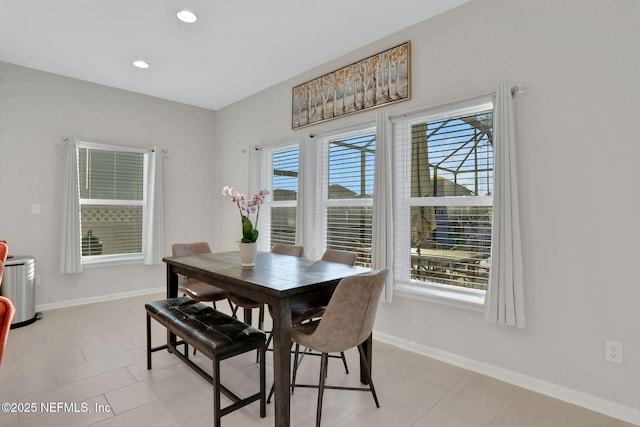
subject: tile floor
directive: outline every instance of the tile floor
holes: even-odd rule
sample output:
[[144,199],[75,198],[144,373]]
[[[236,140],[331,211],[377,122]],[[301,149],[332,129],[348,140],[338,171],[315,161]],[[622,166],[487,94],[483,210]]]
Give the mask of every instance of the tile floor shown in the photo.
[[[21,412],[0,411],[0,426],[133,426],[212,426],[212,393],[209,384],[173,356],[164,351],[154,353],[153,370],[146,371],[144,301],[163,297],[159,294],[43,312],[43,319],[29,326],[12,330],[0,373],[0,402],[14,403],[12,408]],[[374,379],[382,406],[377,410],[369,393],[326,390],[323,414],[323,426],[356,427],[421,426],[440,427],[622,427],[630,424],[505,383],[378,342],[374,342]],[[224,361],[222,378],[236,393],[251,392],[258,374],[254,353]],[[292,426],[313,426],[315,418],[316,389],[297,389],[292,398]],[[273,426],[273,405],[267,405],[267,418],[260,419],[257,402],[224,417],[223,426]],[[330,361],[328,382],[358,386],[357,350],[347,354],[353,373],[345,375],[340,360]],[[298,376],[300,382],[317,382],[319,357],[307,357]],[[153,333],[154,345],[166,338],[164,330],[154,321]],[[267,380],[271,384],[270,358],[268,354]],[[196,356],[203,366],[209,367],[208,359]],[[222,311],[226,304],[218,304]]]

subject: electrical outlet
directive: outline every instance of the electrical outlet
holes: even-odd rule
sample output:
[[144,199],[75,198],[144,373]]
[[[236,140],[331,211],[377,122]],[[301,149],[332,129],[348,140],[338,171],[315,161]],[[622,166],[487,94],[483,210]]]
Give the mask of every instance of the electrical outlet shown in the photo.
[[606,340],[605,343],[605,360],[614,363],[623,364],[623,344],[619,342],[610,341]]

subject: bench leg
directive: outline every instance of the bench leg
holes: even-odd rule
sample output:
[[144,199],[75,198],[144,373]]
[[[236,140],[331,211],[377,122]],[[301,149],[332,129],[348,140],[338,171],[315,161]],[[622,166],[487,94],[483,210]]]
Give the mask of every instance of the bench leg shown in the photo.
[[260,351],[260,396],[261,394],[260,401],[260,417],[265,419],[266,415],[266,376],[265,369],[266,365],[265,361],[266,357],[266,347],[262,347],[259,351]]
[[220,362],[217,358],[213,362],[213,397],[214,427],[221,427],[221,413],[220,392],[221,388],[220,379]]
[[147,356],[147,370],[150,370],[152,368],[151,355],[152,351],[151,350],[151,319],[149,315],[147,313],[146,318],[146,334]]

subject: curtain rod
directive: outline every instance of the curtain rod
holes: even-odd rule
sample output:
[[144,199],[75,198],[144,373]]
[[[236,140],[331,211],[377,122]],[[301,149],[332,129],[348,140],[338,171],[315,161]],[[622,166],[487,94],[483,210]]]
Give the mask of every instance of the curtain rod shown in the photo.
[[[69,138],[67,137],[61,137],[61,141],[66,142],[70,141],[69,140]],[[161,151],[163,154],[167,154],[168,152],[168,150],[166,149],[161,149]],[[148,151],[153,152],[156,150],[152,147],[151,148],[147,148]]]
[[[443,104],[434,105],[409,112],[400,113],[389,117],[390,120],[392,120],[431,110],[437,108],[445,108],[450,105],[455,105],[461,103],[467,102],[471,102],[475,100],[480,100],[486,98],[492,97],[497,93],[494,91],[463,98],[452,101],[441,103]],[[517,84],[511,88],[511,92],[512,96],[526,93],[526,86],[523,84]]]

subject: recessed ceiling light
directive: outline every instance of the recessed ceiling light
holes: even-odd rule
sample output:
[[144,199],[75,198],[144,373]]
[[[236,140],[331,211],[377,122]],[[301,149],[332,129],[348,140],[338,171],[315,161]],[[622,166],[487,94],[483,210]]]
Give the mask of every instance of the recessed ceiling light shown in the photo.
[[149,68],[149,64],[146,61],[142,60],[137,60],[133,62],[133,65],[138,68],[144,69]]
[[177,13],[177,18],[181,21],[187,23],[193,23],[197,21],[197,17],[193,12],[186,10],[182,10]]

